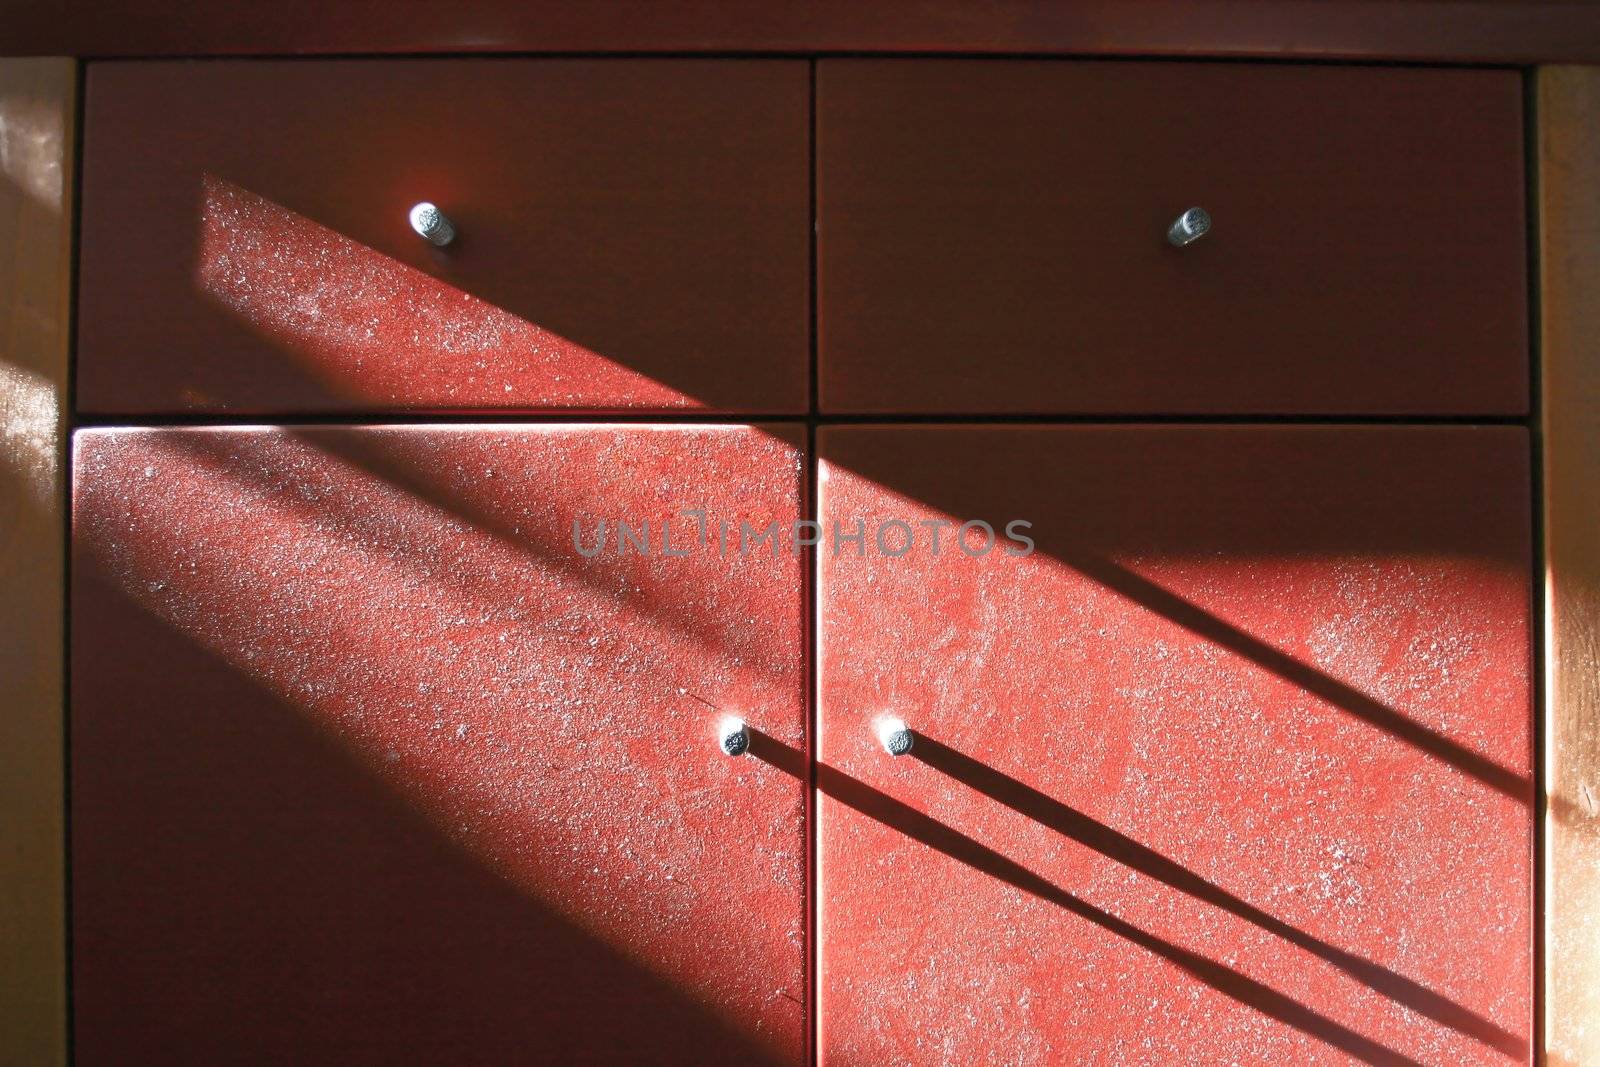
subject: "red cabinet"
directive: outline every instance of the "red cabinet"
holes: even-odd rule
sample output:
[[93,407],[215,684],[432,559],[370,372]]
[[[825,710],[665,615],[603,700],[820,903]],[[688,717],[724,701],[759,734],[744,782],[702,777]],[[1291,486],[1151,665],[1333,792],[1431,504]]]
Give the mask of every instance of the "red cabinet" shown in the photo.
[[[738,413],[804,412],[809,368],[809,84],[804,62],[671,60],[417,60],[93,64],[86,88],[77,392],[79,408],[93,413],[234,412],[698,409]],[[455,224],[456,241],[439,249],[411,230],[408,210],[431,201]]]
[[[876,59],[820,61],[816,72],[819,398],[823,412],[967,414],[1519,414],[1527,411],[1526,294],[1521,80],[1515,71],[1228,64]],[[1183,249],[1167,243],[1167,226],[1191,206],[1210,212],[1212,231]]]
[[[788,524],[805,508],[802,453],[788,431],[744,426],[637,426],[86,430],[75,446],[72,750],[73,959],[77,1059],[84,1064],[719,1062],[800,1063],[806,1046],[804,770],[780,761],[724,756],[715,737],[721,716],[743,716],[771,751],[805,751],[802,562],[790,553],[661,552],[662,522],[677,552],[696,543],[698,520]],[[616,545],[617,522],[650,529],[651,554]]]
[[[823,1063],[1526,1063],[1531,1023],[1530,517],[1527,438],[1521,428],[905,426],[828,428],[819,435],[819,508],[824,527],[868,536],[824,551],[819,574],[819,1024]],[[874,729],[886,717],[904,718],[914,735],[910,754],[890,756]]]
[[[100,427],[77,435],[73,460],[71,820],[74,1046],[80,1064],[755,1063],[863,1064],[1526,1063],[1532,1026],[1531,547],[1525,286],[1521,76],[1513,70],[1007,60],[594,59],[114,62],[90,66],[85,107],[76,408],[104,424],[260,413],[298,426]],[[634,422],[472,423],[472,412],[633,413]],[[449,215],[454,240],[430,244],[407,219],[421,200]],[[1211,230],[1182,248],[1163,235],[1186,207],[1210,212]],[[1145,420],[1045,425],[1068,413]]]

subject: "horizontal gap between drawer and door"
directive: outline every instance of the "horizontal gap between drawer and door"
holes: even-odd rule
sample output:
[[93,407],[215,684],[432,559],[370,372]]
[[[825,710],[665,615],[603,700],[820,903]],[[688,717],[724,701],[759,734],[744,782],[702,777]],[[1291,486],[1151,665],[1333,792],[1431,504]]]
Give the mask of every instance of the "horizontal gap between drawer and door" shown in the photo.
[[667,61],[836,60],[862,59],[919,61],[960,59],[999,62],[1125,63],[1152,62],[1178,64],[1499,70],[1527,70],[1525,63],[1327,57],[1310,55],[1248,56],[1130,52],[1113,55],[1086,53],[1010,51],[875,51],[871,50],[747,51],[728,50],[699,52],[678,50],[634,51],[500,52],[495,53],[448,51],[395,52],[380,54],[335,52],[321,53],[230,53],[94,55],[83,62],[84,67],[105,63],[160,62],[361,62],[380,63],[407,60],[537,61],[558,60],[623,60],[656,59]]
[[509,413],[464,411],[448,413],[405,413],[314,415],[289,415],[265,413],[146,414],[142,413],[75,415],[74,428],[121,426],[175,427],[196,426],[363,426],[516,424],[625,424],[737,425],[767,423],[821,426],[842,425],[919,425],[926,424],[999,425],[1289,425],[1380,426],[1529,425],[1532,417],[1525,415],[1162,415],[980,415],[956,413],[916,414],[803,415],[754,412],[737,414],[689,412],[616,413],[525,412]]

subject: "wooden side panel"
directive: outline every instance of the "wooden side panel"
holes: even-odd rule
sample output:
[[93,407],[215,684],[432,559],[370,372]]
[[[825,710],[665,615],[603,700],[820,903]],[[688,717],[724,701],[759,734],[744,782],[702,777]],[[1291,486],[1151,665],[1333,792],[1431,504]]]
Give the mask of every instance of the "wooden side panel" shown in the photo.
[[68,363],[73,160],[76,81],[75,62],[67,59],[0,59],[0,592],[0,827],[0,1065],[40,1067],[65,1063],[65,963],[63,817],[63,521],[62,463]]
[[1542,257],[1542,375],[1545,488],[1547,769],[1546,773],[1545,1040],[1550,1067],[1600,1066],[1600,870],[1600,263],[1600,67],[1545,67],[1537,73],[1540,221]]

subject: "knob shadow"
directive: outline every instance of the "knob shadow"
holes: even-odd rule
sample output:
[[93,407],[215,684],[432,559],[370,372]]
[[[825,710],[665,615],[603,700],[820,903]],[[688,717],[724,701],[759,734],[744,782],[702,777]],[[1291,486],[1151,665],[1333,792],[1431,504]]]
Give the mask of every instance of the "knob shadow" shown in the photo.
[[1222,888],[1159,853],[1063,803],[920,732],[911,756],[1025,817],[1160,882],[1251,923],[1330,964],[1379,993],[1423,1015],[1510,1056],[1526,1057],[1528,1042],[1469,1009],[1392,970],[1316,938]]
[[[1127,921],[1082,900],[993,849],[833,767],[819,763],[815,765],[815,784],[821,794],[945,855],[1071,913],[1163,959],[1212,988],[1276,1020],[1316,1038],[1365,1063],[1390,1067],[1420,1067],[1420,1063],[1370,1038],[1229,967],[1160,938]],[[752,729],[750,755],[804,781],[807,769],[806,754]]]

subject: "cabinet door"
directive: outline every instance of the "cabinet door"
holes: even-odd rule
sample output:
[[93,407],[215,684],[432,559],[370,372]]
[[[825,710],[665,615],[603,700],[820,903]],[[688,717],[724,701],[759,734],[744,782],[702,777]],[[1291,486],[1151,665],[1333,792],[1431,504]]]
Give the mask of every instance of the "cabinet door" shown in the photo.
[[[823,1058],[829,1064],[1522,1063],[1530,1034],[1530,538],[1527,440],[1521,428],[922,427],[829,429],[819,437],[821,519],[853,540],[827,547],[820,565],[819,1010]],[[911,752],[890,756],[875,726],[897,716],[911,728]],[[935,554],[930,523],[984,521],[997,528],[992,548],[981,526],[944,528]]]
[[[821,61],[817,77],[818,361],[821,410],[847,413],[1344,414],[1515,414],[1527,407],[1526,297],[1521,78],[1515,71],[1232,64],[882,59]],[[1168,243],[1167,227],[1192,206],[1210,213],[1211,232],[1181,249]]]
[[[86,93],[77,397],[82,410],[111,414],[185,411],[273,413],[562,409],[572,411],[703,409],[758,415],[805,411],[809,357],[809,90],[806,64],[794,60],[462,60],[139,62],[90,65]],[[456,240],[438,248],[413,231],[408,212],[418,202],[433,202],[453,223]]]
[[[305,1064],[667,1062],[798,1063],[805,1053],[804,763],[725,756],[715,733],[723,715],[743,716],[771,751],[804,752],[802,567],[791,553],[721,553],[679,509],[703,510],[712,522],[789,523],[802,509],[803,456],[786,431],[753,427],[631,426],[85,430],[75,442],[71,800],[76,1050],[79,1064]],[[651,554],[616,547],[617,522],[649,530]]]

